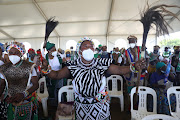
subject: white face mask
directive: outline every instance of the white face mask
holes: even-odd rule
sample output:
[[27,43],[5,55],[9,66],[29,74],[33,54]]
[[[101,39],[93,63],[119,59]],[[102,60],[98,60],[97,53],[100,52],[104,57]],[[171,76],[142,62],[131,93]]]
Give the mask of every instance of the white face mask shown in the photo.
[[57,51],[53,51],[55,52],[52,52],[52,56],[57,56]]
[[87,50],[82,51],[82,57],[87,61],[91,61],[94,57],[94,53],[91,49],[87,49]]
[[129,44],[131,48],[134,48],[136,45],[136,43],[131,43]]
[[119,52],[114,52],[117,54],[119,54]]
[[20,57],[16,55],[9,55],[9,59],[13,65],[14,64],[15,64],[19,62],[20,61]]

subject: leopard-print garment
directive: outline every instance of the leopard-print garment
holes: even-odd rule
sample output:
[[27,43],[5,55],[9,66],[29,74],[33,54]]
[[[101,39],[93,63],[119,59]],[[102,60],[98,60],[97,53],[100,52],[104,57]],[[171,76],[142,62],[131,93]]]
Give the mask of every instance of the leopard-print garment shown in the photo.
[[13,65],[10,63],[5,64],[1,66],[0,65],[0,69],[5,76],[8,82],[8,94],[11,96],[15,95],[17,93],[21,93],[26,89],[29,76],[30,71],[33,64],[30,63],[26,61],[23,61],[21,65],[17,67],[18,66]]

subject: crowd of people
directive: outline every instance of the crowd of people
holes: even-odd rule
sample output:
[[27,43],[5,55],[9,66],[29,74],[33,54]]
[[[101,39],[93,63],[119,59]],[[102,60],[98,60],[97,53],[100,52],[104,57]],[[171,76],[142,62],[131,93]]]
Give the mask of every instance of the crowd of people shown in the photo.
[[[111,75],[120,75],[123,77],[124,81],[125,102],[125,110],[129,112],[130,102],[129,95],[133,87],[137,86],[138,77],[140,78],[139,85],[142,86],[147,86],[152,88],[156,91],[158,98],[158,108],[157,112],[163,114],[170,114],[166,94],[168,88],[172,86],[180,86],[180,46],[174,46],[174,50],[173,54],[166,46],[164,52],[160,55],[160,48],[157,44],[153,48],[153,52],[149,53],[146,51],[145,58],[141,58],[141,46],[137,46],[137,38],[131,34],[127,39],[130,47],[128,49],[115,47],[111,52],[107,52],[107,45],[99,45],[96,49],[93,42],[90,38],[86,37],[79,41],[77,45],[76,51],[74,51],[72,46],[70,49],[64,50],[60,48],[56,48],[54,43],[48,42],[46,44],[47,55],[40,49],[36,51],[32,48],[29,49],[26,54],[25,47],[22,43],[16,42],[9,42],[5,44],[0,44],[0,100],[1,98],[0,107],[0,119],[17,120],[21,119],[34,120],[38,119],[38,98],[36,91],[39,86],[37,81],[45,75],[49,95],[49,99],[53,100],[55,105],[58,106],[58,90],[67,84],[67,79],[73,79],[73,86],[75,93],[75,102],[74,100],[75,107],[76,119],[79,120],[83,119],[106,120],[110,120],[110,108],[108,96],[106,93],[106,81],[103,80],[103,77],[108,77]],[[137,72],[142,69],[141,75]],[[171,69],[169,73],[167,73],[167,69]],[[66,100],[63,96],[62,101]],[[83,110],[86,108],[90,110]],[[26,55],[27,57],[22,57]],[[96,113],[93,111],[96,110]]]

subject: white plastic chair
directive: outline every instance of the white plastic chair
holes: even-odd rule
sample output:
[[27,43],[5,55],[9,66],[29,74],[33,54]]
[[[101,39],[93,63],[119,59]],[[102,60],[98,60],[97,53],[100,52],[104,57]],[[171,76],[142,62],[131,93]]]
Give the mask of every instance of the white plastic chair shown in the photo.
[[[45,77],[44,77],[40,79],[39,82],[39,89],[37,90],[37,94],[41,100],[42,104],[43,112],[45,117],[48,117],[48,113],[47,100],[49,95],[48,92],[47,88],[46,83]],[[44,90],[42,94],[40,91],[40,87],[43,82],[44,87],[43,85]]]
[[[170,112],[172,116],[179,120],[180,120],[180,86],[173,86],[175,87],[170,87],[167,91],[167,95],[169,106]],[[176,108],[175,112],[172,112],[170,105],[170,96],[171,94],[175,94],[176,98]]]
[[[134,104],[133,101],[133,97],[136,92],[136,87],[134,87],[131,91],[131,118],[134,120],[134,119],[137,120],[143,120],[141,119],[148,115],[155,114],[157,114],[157,96],[155,90],[152,89],[152,88],[141,86],[139,86],[138,91],[139,99],[138,110],[134,110],[133,108]],[[153,99],[153,110],[152,112],[148,112],[147,109],[147,94],[148,94],[152,95]]]
[[160,120],[158,119],[165,120],[177,120],[173,117],[168,115],[162,114],[152,114],[154,115],[149,115],[143,118],[142,120]]
[[[61,102],[61,97],[63,93],[67,93],[67,102],[71,102],[74,101],[74,90],[72,85],[68,85],[70,86],[64,86],[59,89],[58,94],[58,102]],[[72,120],[72,116],[66,116],[68,117],[62,116],[58,116],[59,120]]]
[[67,79],[67,85],[72,85],[72,79]]
[[[123,80],[121,76],[117,75],[111,75],[111,76],[107,78],[107,90],[110,97],[116,97],[120,99],[121,111],[124,111],[124,103],[123,88]],[[109,84],[108,84],[111,79],[112,81],[112,90],[109,90]],[[120,85],[120,89],[118,92],[118,82],[116,81],[120,81],[121,87]]]

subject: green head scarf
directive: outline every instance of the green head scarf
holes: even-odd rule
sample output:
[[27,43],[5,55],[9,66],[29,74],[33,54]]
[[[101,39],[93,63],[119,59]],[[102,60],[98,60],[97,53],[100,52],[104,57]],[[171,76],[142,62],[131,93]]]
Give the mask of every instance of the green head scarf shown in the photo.
[[46,49],[49,50],[55,46],[55,44],[54,43],[50,43],[49,40],[46,45]]
[[156,69],[158,69],[166,65],[164,62],[158,62],[156,65]]

